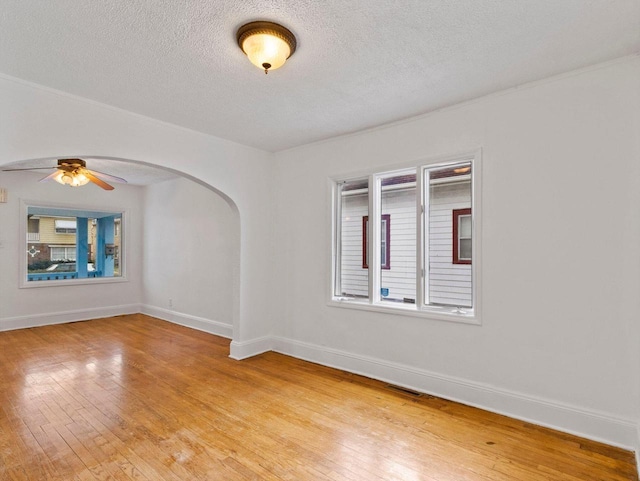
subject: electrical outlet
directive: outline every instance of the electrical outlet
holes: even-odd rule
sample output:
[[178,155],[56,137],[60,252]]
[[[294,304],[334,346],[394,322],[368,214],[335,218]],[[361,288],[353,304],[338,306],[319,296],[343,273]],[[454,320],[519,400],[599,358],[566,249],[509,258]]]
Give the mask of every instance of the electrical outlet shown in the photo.
[[173,301],[170,297],[168,302],[169,308],[173,308]]

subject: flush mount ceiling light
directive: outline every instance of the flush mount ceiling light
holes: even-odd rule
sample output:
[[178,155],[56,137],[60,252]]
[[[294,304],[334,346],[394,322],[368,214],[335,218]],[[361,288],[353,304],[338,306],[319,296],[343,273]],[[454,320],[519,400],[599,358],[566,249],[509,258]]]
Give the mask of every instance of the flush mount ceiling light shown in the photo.
[[237,35],[237,41],[239,46],[248,57],[251,62],[267,74],[269,70],[273,70],[282,66],[285,62],[296,50],[296,39],[292,32],[280,25],[271,22],[263,21],[257,21],[246,24],[239,28]]

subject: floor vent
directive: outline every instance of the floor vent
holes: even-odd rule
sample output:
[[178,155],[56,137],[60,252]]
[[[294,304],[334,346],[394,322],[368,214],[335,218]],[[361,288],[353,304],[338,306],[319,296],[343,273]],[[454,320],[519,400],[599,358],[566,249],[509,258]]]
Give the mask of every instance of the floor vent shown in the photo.
[[410,396],[415,398],[423,396],[423,393],[407,388],[395,385],[388,384],[385,387],[390,390],[398,393]]

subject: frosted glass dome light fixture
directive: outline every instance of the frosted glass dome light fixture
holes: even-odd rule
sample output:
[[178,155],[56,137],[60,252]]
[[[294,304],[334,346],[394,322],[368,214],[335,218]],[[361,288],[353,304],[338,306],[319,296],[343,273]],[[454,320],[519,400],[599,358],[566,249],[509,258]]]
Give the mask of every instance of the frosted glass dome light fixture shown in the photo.
[[240,27],[237,33],[237,41],[239,46],[248,57],[251,62],[267,74],[271,70],[281,67],[291,55],[295,52],[297,43],[294,34],[286,28],[278,24],[265,21],[256,21],[244,25]]

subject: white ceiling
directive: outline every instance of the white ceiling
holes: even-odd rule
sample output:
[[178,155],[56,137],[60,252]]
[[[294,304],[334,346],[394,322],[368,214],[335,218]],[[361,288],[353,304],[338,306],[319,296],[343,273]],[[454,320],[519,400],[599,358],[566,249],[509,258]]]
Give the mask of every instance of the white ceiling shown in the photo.
[[[410,117],[506,88],[622,56],[640,52],[640,0],[269,0],[118,0],[96,1],[60,0],[0,0],[0,72],[154,118],[269,151],[280,150]],[[275,20],[296,33],[299,49],[284,67],[266,75],[250,64],[235,42],[237,27],[257,19]]]

